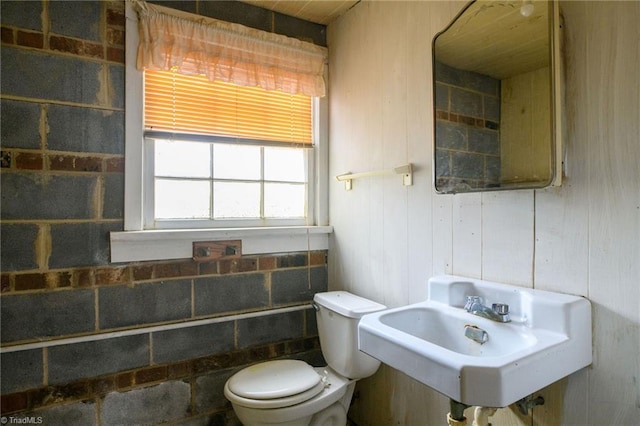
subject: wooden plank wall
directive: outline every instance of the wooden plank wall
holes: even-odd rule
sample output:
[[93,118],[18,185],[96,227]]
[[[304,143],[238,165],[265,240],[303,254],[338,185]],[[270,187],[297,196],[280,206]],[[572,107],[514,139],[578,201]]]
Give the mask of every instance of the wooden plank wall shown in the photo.
[[[329,249],[330,288],[348,290],[393,307],[425,299],[427,279],[434,274],[449,273],[586,296],[593,304],[594,365],[539,392],[548,402],[526,418],[510,408],[500,410],[492,419],[492,424],[553,425],[633,425],[640,419],[640,129],[640,25],[640,2],[561,2],[565,34],[567,140],[566,175],[563,187],[538,191],[516,191],[448,196],[436,195],[431,186],[432,159],[431,40],[461,9],[463,2],[363,1],[329,26],[330,74],[330,175],[391,168],[411,161],[415,165],[414,186],[403,188],[399,177],[391,176],[356,180],[348,193],[335,179],[330,184],[330,220],[335,229]],[[357,425],[444,425],[449,400],[387,366],[358,385],[358,397],[350,413]]]

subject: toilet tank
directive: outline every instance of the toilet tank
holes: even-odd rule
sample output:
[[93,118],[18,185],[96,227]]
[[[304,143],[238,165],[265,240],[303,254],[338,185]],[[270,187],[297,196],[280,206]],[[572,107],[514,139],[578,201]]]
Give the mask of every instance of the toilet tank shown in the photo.
[[344,291],[315,293],[314,300],[320,342],[323,355],[329,366],[335,371],[345,377],[352,379],[360,379],[373,375],[380,365],[379,361],[358,350],[358,323],[361,317],[365,314],[386,309],[386,306]]

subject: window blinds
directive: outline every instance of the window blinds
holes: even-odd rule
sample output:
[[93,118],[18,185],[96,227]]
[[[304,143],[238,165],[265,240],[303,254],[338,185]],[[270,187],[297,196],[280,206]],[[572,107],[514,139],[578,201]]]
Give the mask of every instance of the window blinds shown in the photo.
[[189,133],[265,141],[283,142],[296,145],[312,145],[312,130],[311,97],[266,90],[256,87],[246,87],[219,81],[210,82],[205,76],[186,76],[174,71],[147,71],[145,73],[144,120],[146,130],[176,133]]

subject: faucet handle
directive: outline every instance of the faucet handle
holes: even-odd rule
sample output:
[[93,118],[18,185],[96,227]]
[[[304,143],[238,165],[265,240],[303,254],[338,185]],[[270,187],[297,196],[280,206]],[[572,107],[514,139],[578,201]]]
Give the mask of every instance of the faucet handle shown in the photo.
[[466,296],[465,299],[466,303],[464,309],[465,307],[465,310],[469,311],[472,309],[473,305],[477,303],[481,304],[483,303],[483,299],[481,296],[477,296],[473,295],[475,296]]
[[509,305],[507,304],[495,303],[493,304],[492,305],[492,309],[497,313],[501,315],[505,315],[509,314]]

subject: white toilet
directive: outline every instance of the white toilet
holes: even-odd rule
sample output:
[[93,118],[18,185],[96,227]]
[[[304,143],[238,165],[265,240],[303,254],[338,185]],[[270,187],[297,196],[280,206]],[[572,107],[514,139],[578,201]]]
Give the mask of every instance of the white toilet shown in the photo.
[[380,365],[379,361],[359,351],[357,324],[364,314],[386,309],[383,305],[343,291],[316,293],[314,302],[321,348],[328,367],[315,368],[302,361],[294,360],[279,360],[260,363],[245,368],[231,377],[225,384],[224,394],[231,403],[238,418],[245,426],[276,425],[305,426],[345,426],[347,421],[347,412],[357,380],[374,374]]

